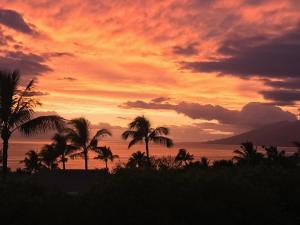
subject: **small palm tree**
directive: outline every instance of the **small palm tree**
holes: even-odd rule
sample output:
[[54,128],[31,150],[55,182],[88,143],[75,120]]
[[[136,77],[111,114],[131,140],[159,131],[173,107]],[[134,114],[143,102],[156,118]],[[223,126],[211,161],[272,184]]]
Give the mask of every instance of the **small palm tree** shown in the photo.
[[1,137],[3,141],[3,176],[5,177],[7,173],[7,166],[9,145],[9,141],[11,136],[15,131],[19,131],[24,134],[27,135],[35,134],[39,132],[44,132],[50,129],[62,129],[64,122],[63,118],[55,115],[47,116],[42,116],[35,118],[33,118],[34,111],[37,106],[41,105],[39,101],[32,97],[32,92],[34,88],[35,81],[31,80],[24,89],[21,89],[20,80],[20,75],[18,71],[7,72],[5,71],[0,71],[0,123]]
[[20,162],[25,164],[25,170],[29,172],[30,173],[34,173],[38,171],[42,168],[42,165],[40,160],[39,155],[36,151],[32,150],[30,150],[25,154],[26,156],[24,160],[20,161]]
[[146,157],[144,152],[138,151],[134,153],[133,153],[129,159],[126,166],[130,168],[141,168],[145,167],[145,164],[146,166],[148,159],[147,161],[147,157]]
[[105,167],[107,171],[108,169],[108,161],[114,162],[113,161],[118,158],[120,157],[118,155],[114,155],[111,150],[110,147],[103,146],[105,147],[98,147],[94,150],[98,155],[93,159],[103,160],[105,163]]
[[66,130],[67,136],[71,141],[73,146],[75,146],[82,151],[75,153],[70,156],[72,158],[82,157],[84,159],[85,165],[85,170],[88,170],[88,154],[89,150],[94,150],[96,149],[98,144],[98,140],[102,137],[111,136],[111,133],[106,129],[102,129],[98,130],[94,136],[91,135],[91,127],[90,123],[87,119],[83,118],[78,118],[70,121],[71,128],[67,128]]
[[256,148],[254,146],[252,142],[244,142],[246,143],[242,143],[240,147],[242,149],[238,150],[235,150],[234,153],[238,155],[236,156],[235,157],[234,155],[233,160],[235,160],[240,164],[255,165],[259,164],[262,160],[263,158],[263,154],[258,152]]
[[145,144],[146,151],[146,155],[148,162],[149,164],[150,162],[149,149],[149,143],[152,142],[159,144],[161,144],[169,148],[173,146],[173,141],[169,138],[165,136],[169,134],[169,129],[165,127],[163,127],[151,128],[151,126],[150,121],[143,116],[139,116],[134,119],[128,126],[129,130],[125,131],[122,135],[122,138],[126,140],[129,138],[129,137],[133,139],[129,142],[128,148],[129,148],[136,144],[140,142],[144,142]]
[[194,156],[188,152],[184,149],[179,149],[179,150],[175,158],[175,160],[178,164],[179,162],[179,166],[182,166],[183,162],[184,163],[186,167],[188,164],[194,160]]
[[56,150],[54,145],[52,144],[46,144],[42,149],[39,155],[40,155],[42,164],[47,168],[51,170],[53,170],[58,168],[58,158],[60,154]]
[[77,147],[76,147],[72,145],[68,144],[68,139],[66,135],[59,133],[56,133],[52,139],[54,141],[53,145],[56,150],[60,155],[60,162],[62,162],[63,168],[64,171],[66,168],[65,164],[67,161],[68,160],[67,155],[69,155],[75,151],[76,149],[77,151]]

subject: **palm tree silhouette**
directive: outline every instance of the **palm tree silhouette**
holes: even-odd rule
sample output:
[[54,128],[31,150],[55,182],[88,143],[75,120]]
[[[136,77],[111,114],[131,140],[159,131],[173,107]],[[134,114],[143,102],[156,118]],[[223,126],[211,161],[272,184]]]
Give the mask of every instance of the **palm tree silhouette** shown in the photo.
[[145,167],[145,166],[147,163],[148,162],[147,157],[146,157],[144,152],[138,151],[136,152],[134,152],[129,159],[126,166],[130,168],[141,168]]
[[60,154],[56,150],[54,145],[52,144],[46,144],[42,149],[39,154],[42,162],[45,167],[51,170],[57,169],[58,168],[58,164],[57,160]]
[[14,71],[10,72],[0,71],[0,123],[1,137],[3,141],[3,176],[6,177],[7,171],[7,165],[9,145],[9,141],[12,134],[17,130],[26,135],[34,134],[40,132],[44,132],[50,129],[62,129],[64,124],[64,120],[62,117],[54,115],[48,116],[42,116],[33,118],[34,111],[37,106],[41,105],[39,101],[32,97],[32,92],[34,88],[35,81],[31,80],[23,90],[20,89],[20,75],[18,71]]
[[72,153],[76,150],[78,149],[78,148],[72,145],[68,144],[68,139],[66,135],[60,133],[56,133],[52,139],[54,141],[53,145],[56,150],[60,155],[60,162],[62,162],[63,168],[64,171],[66,168],[65,163],[66,163],[68,159],[66,156],[71,154]]
[[236,156],[235,157],[234,155],[233,160],[235,160],[240,164],[255,165],[259,164],[262,160],[263,158],[263,154],[258,152],[256,148],[254,146],[252,142],[244,142],[246,143],[242,143],[240,147],[242,149],[238,150],[235,150],[234,153],[238,155]]
[[42,166],[39,156],[39,155],[36,151],[32,150],[30,150],[25,154],[26,156],[24,160],[20,161],[20,162],[25,164],[25,170],[29,172],[30,173],[34,173],[40,170]]
[[108,169],[108,161],[114,162],[113,161],[118,158],[120,157],[118,155],[114,155],[111,150],[110,147],[103,146],[105,147],[98,147],[94,150],[98,155],[93,159],[103,160],[105,163],[105,167],[107,171]]
[[192,162],[194,160],[194,156],[188,152],[187,153],[186,149],[179,149],[179,150],[175,158],[175,160],[178,164],[179,162],[179,166],[182,166],[183,162],[186,167],[190,162]]
[[169,134],[169,129],[165,127],[163,127],[151,128],[151,126],[150,121],[143,116],[137,116],[128,126],[129,130],[125,131],[122,135],[122,138],[126,140],[130,137],[133,139],[129,142],[128,148],[129,148],[136,144],[140,142],[144,142],[145,144],[147,161],[150,163],[149,150],[149,143],[152,142],[159,144],[161,144],[169,148],[173,146],[173,141],[165,136]]
[[85,170],[88,170],[88,154],[89,150],[94,150],[96,149],[98,144],[98,140],[102,137],[109,136],[111,136],[111,133],[106,129],[102,129],[98,130],[94,136],[91,136],[91,127],[90,123],[87,119],[83,118],[75,118],[77,119],[72,119],[70,122],[71,128],[66,128],[67,137],[71,139],[72,145],[76,146],[79,149],[81,149],[81,151],[77,153],[75,153],[69,156],[72,158],[82,157],[84,159],[85,165]]

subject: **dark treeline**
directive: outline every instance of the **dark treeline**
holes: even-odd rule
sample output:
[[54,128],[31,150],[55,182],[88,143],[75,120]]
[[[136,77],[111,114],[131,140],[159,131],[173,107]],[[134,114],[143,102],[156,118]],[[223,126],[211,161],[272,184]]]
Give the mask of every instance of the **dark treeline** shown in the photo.
[[[112,135],[110,131],[102,128],[93,133],[90,122],[84,118],[77,118],[70,120],[57,116],[34,117],[34,111],[40,103],[32,95],[34,80],[22,89],[20,85],[20,75],[16,72],[0,72],[0,107],[1,137],[3,141],[3,150],[0,156],[2,176],[0,180],[0,224],[69,224],[148,224],[155,225],[170,224],[177,225],[190,224],[273,225],[300,225],[300,143],[294,142],[297,149],[293,154],[288,154],[274,146],[262,146],[262,152],[251,142],[242,143],[239,149],[234,150],[235,156],[229,160],[210,161],[205,157],[197,159],[185,149],[180,149],[175,157],[170,156],[157,158],[151,156],[151,143],[161,144],[166,147],[173,147],[173,141],[168,137],[169,129],[165,127],[152,127],[150,121],[143,116],[136,117],[128,126],[128,130],[123,133],[122,138],[129,141],[128,148],[138,143],[144,143],[145,151],[134,152],[126,163],[116,166],[109,172],[108,164],[118,158],[110,147],[101,145],[101,139]],[[51,130],[56,131],[51,144],[46,145],[38,152],[30,149],[22,162],[26,168],[13,172],[8,171],[9,141],[12,133],[18,130],[25,135],[30,135]],[[102,160],[105,164],[105,169],[88,171],[89,154],[92,151],[96,153],[95,159]],[[68,171],[68,160],[82,157],[85,171]]]

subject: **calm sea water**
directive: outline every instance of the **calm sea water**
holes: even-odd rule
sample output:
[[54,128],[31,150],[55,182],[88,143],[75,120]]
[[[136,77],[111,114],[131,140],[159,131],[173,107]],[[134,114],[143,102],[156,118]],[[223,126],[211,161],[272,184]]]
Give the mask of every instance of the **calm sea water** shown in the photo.
[[[150,145],[150,154],[157,157],[164,156],[175,156],[180,148],[185,148],[189,152],[194,155],[195,159],[199,159],[201,157],[207,157],[210,161],[224,159],[230,159],[234,156],[233,151],[240,147],[236,145],[227,145],[205,144],[200,143],[196,142],[181,142],[175,144],[175,146],[169,149],[163,147],[159,145]],[[11,169],[21,168],[24,166],[19,162],[24,159],[26,151],[33,150],[39,151],[44,145],[50,143],[42,140],[34,141],[23,141],[12,141],[10,144],[9,154],[9,158],[8,162]],[[113,163],[115,165],[119,163],[125,163],[133,152],[138,151],[144,151],[144,145],[137,145],[129,149],[127,148],[128,142],[122,141],[106,141],[99,144],[102,145],[110,146],[114,154],[116,154],[120,157]],[[77,159],[73,160],[69,159],[66,165],[67,169],[84,169],[84,161],[81,159]],[[93,152],[90,152],[89,157],[89,169],[104,168],[104,163],[100,161],[93,159],[95,155]],[[294,148],[282,148],[288,153],[292,153],[294,150]]]

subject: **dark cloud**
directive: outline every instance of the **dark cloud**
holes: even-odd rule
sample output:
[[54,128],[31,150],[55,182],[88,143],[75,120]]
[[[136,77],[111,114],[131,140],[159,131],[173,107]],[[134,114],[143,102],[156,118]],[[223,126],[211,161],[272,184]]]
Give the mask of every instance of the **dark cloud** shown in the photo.
[[121,107],[129,108],[152,109],[173,110],[179,113],[194,119],[216,120],[222,124],[231,124],[244,127],[253,128],[281,121],[290,120],[295,120],[296,116],[290,112],[284,111],[280,108],[276,106],[271,105],[262,103],[249,103],[243,107],[240,111],[227,109],[221,106],[215,105],[204,105],[197,103],[192,103],[182,102],[178,104],[163,103],[159,103],[139,101],[128,101]]
[[295,105],[299,100],[300,102],[300,78],[286,78],[288,79],[278,80],[267,80],[269,79],[264,80],[264,84],[267,86],[273,88],[270,90],[266,90],[260,91],[260,95],[261,93],[265,99],[270,100],[276,104],[279,105]]
[[40,75],[46,72],[52,71],[52,70],[49,66],[45,64],[47,59],[47,58],[44,57],[36,54],[30,53],[25,53],[21,51],[16,51],[14,52],[6,52],[4,55],[0,56],[0,68],[6,70],[19,70],[23,75],[27,75],[34,76]]
[[49,95],[49,93],[48,92],[36,91],[30,91],[32,92],[28,92],[26,95],[27,97],[38,96],[42,96]]
[[282,78],[291,77],[300,77],[300,24],[292,30],[279,37],[270,38],[263,36],[258,36],[243,38],[231,38],[224,41],[221,45],[218,51],[223,57],[219,59],[210,61],[188,62],[182,62],[183,68],[191,70],[195,72],[216,72],[225,75],[231,75],[243,78],[249,78],[254,76]]
[[191,43],[186,46],[182,47],[183,46],[178,46],[178,45],[173,47],[172,50],[174,54],[179,55],[187,56],[196,55],[198,54],[198,49],[196,48],[197,44],[198,43]]
[[21,14],[13,10],[4,9],[0,9],[0,24],[2,24],[17,31],[28,34],[32,34],[36,33],[28,23],[26,23]]
[[72,81],[76,81],[77,79],[78,78],[70,77],[64,77],[59,79],[60,80],[65,80]]
[[164,102],[169,100],[172,98],[164,97],[157,97],[159,98],[155,98],[151,100],[151,102],[158,103]]
[[273,81],[275,80],[266,80],[265,79],[264,84],[270,87],[276,88],[287,89],[300,89],[300,78],[288,78],[283,80],[279,80]]
[[47,57],[51,57],[49,58],[54,57],[58,57],[69,56],[70,57],[75,56],[71,53],[67,52],[51,52],[44,55]]
[[293,105],[298,101],[300,101],[300,91],[298,90],[289,90],[275,89],[273,90],[261,91],[260,93],[263,95],[265,99],[271,100],[278,105]]

